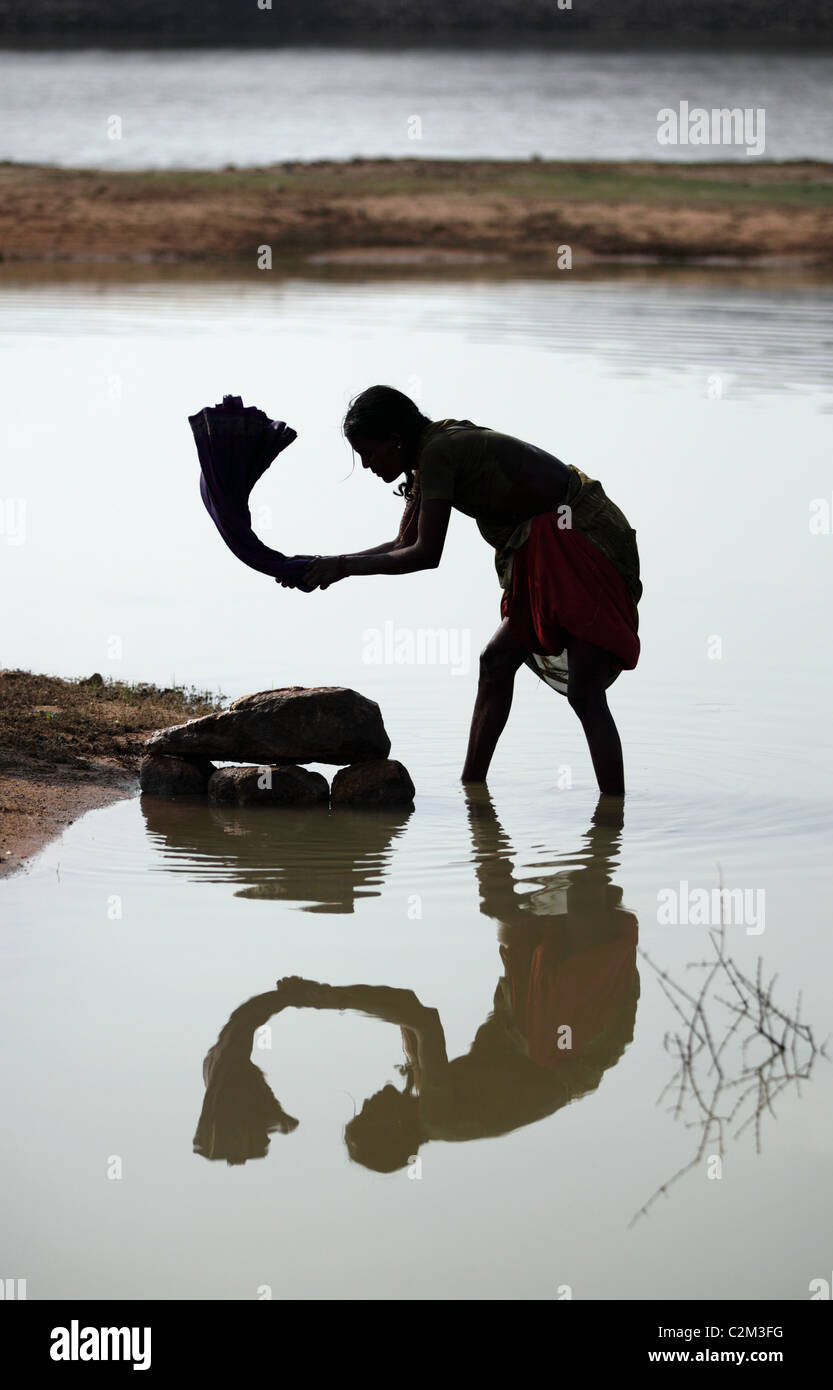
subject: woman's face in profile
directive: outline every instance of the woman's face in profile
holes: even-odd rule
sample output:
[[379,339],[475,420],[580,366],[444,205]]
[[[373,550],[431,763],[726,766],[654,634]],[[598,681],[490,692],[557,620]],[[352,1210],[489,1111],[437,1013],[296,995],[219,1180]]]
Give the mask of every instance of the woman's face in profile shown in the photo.
[[387,483],[395,481],[403,471],[404,467],[402,458],[401,443],[397,436],[391,435],[385,440],[372,440],[365,438],[358,438],[352,441],[352,447],[361,459],[362,466]]
[[377,1171],[392,1172],[407,1165],[419,1146],[421,1139],[417,1098],[389,1084],[365,1101],[360,1112],[345,1126],[345,1140],[352,1160]]

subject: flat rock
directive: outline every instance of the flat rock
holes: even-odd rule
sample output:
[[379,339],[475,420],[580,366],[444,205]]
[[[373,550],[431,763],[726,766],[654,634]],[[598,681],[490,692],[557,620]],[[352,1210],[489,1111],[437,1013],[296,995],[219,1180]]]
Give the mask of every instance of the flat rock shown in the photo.
[[228,710],[159,731],[147,740],[148,753],[185,755],[261,764],[317,762],[340,765],[387,758],[391,744],[377,703],[346,687],[289,687],[247,695],[233,702]]
[[178,756],[150,753],[142,758],[139,769],[139,779],[141,791],[148,794],[164,796],[193,795],[205,795],[210,777],[216,772],[213,763],[205,758],[183,758]]
[[208,796],[217,803],[239,805],[299,805],[326,804],[329,799],[329,785],[326,778],[321,774],[296,765],[283,766],[242,766],[221,768],[214,772],[208,784]]
[[414,785],[404,765],[396,760],[379,759],[350,765],[339,770],[334,777],[331,790],[332,806],[340,804],[367,807],[382,807],[412,804],[415,791]]

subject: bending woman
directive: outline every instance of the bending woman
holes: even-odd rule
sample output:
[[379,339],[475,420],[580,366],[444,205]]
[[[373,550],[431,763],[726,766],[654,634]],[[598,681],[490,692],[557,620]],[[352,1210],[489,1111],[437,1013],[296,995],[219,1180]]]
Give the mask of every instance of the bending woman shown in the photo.
[[566,698],[582,723],[601,793],[624,794],[622,749],[605,692],[623,669],[634,669],[639,653],[637,606],[642,590],[635,532],[598,483],[534,445],[464,420],[430,421],[407,396],[388,386],[373,386],[352,400],[343,424],[344,434],[365,467],[387,484],[403,479],[398,490],[407,502],[397,539],[360,553],[316,558],[303,573],[304,588],[322,588],[349,576],[410,573],[439,566],[452,507],[474,518],[484,539],[494,547],[496,567],[503,590],[500,625],[481,655],[479,683],[462,781],[483,782],[510,711],[516,672],[524,662]]

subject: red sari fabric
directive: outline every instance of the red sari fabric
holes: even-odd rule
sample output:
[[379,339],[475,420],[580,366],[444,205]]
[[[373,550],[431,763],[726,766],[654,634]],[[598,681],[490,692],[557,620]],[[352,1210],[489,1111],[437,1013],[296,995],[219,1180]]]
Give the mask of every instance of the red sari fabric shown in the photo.
[[624,580],[610,560],[576,528],[558,528],[558,513],[550,512],[534,517],[528,539],[514,553],[509,588],[502,601],[502,615],[508,618],[512,635],[528,652],[559,656],[569,635],[584,639],[612,654],[624,670],[636,667],[640,650],[635,607]]

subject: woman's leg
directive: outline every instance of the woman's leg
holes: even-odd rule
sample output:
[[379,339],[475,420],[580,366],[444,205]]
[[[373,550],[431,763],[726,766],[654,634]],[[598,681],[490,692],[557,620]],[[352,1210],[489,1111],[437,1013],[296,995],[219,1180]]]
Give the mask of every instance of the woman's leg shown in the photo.
[[481,654],[478,690],[471,725],[467,754],[461,780],[465,782],[484,782],[498,740],[506,724],[512,703],[515,674],[524,661],[526,653],[509,634],[508,618],[504,620]]
[[568,641],[568,702],[582,723],[601,794],[624,795],[624,775],[621,743],[617,729],[607,703],[606,690],[621,671],[621,666],[612,655],[589,641],[571,636]]

